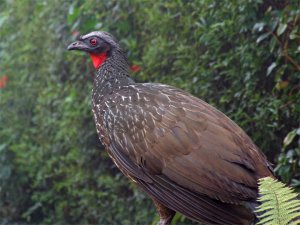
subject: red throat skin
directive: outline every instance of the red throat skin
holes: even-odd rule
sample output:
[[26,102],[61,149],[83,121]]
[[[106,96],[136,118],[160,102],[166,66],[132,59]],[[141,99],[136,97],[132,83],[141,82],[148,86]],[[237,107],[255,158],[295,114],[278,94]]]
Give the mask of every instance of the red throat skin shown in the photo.
[[104,53],[96,54],[90,53],[91,58],[95,69],[99,69],[106,59],[107,58],[107,54],[106,52]]

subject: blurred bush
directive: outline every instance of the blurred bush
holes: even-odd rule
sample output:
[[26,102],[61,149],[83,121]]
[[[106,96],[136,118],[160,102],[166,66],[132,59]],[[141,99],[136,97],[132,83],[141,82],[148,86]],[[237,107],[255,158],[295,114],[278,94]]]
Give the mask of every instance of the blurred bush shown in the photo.
[[[87,56],[79,53],[70,55],[66,50],[66,45],[79,35],[94,30],[105,30],[114,34],[123,45],[134,68],[141,68],[132,74],[138,82],[157,82],[166,83],[185,89],[220,109],[241,126],[263,150],[274,164],[275,170],[282,180],[300,190],[300,64],[299,60],[300,48],[300,8],[299,1],[256,0],[224,1],[209,0],[199,1],[156,1],[128,0],[116,1],[87,0],[63,1],[30,0],[18,1],[6,0],[0,2],[0,76],[1,80],[0,93],[0,224],[22,223],[35,224],[149,224],[157,219],[151,201],[121,174],[109,159],[98,140],[91,111],[90,94],[93,69]],[[176,218],[175,224],[191,223],[180,216]]]

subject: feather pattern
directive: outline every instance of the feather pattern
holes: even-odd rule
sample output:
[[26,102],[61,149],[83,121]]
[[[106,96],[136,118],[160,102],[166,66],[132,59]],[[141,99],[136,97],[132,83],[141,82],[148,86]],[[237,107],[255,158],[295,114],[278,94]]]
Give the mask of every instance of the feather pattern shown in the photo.
[[[242,224],[252,216],[246,209],[235,205],[242,205],[244,201],[255,201],[257,194],[257,179],[271,174],[268,162],[246,134],[233,122],[222,113],[203,101],[179,89],[161,84],[129,84],[119,89],[112,95],[105,96],[101,107],[94,105],[95,116],[102,113],[97,109],[101,108],[105,123],[99,132],[107,135],[107,149],[118,167],[128,176],[141,185],[144,190],[171,209],[181,212],[191,218],[208,223],[218,224],[233,223]],[[97,124],[102,122],[96,117]]]

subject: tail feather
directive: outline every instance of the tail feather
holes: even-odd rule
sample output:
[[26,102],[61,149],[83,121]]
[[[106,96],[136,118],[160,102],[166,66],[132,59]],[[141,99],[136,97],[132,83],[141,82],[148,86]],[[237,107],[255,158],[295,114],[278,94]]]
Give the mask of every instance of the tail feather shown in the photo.
[[199,222],[202,222],[206,224],[217,224],[221,225],[227,224],[244,225],[248,225],[255,219],[254,215],[249,208],[242,205],[236,205],[225,203],[191,191],[169,180],[165,177],[161,176],[152,176],[153,182],[149,183],[142,181],[139,182],[143,189],[149,194],[158,200],[167,207],[175,211],[177,211],[190,218]]

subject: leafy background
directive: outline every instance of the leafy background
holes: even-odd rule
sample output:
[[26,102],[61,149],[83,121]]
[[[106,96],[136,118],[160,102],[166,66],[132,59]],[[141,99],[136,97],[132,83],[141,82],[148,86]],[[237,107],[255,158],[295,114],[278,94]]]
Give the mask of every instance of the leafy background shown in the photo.
[[[132,75],[138,82],[158,82],[170,84],[185,89],[220,109],[241,126],[267,155],[280,179],[300,191],[300,19],[300,4],[298,0],[260,0],[220,1],[214,0],[192,1],[185,0],[167,1],[158,0],[154,2],[142,0],[77,0],[73,1],[51,0],[1,0],[0,5],[0,224],[154,224],[158,219],[151,201],[134,185],[121,175],[108,157],[98,140],[92,118],[90,96],[92,84],[93,69],[89,58],[85,54],[67,52],[65,47],[79,35],[95,30],[104,30],[113,33],[120,41],[127,53],[131,63],[136,68]],[[189,220],[177,215],[173,224],[192,224]]]

